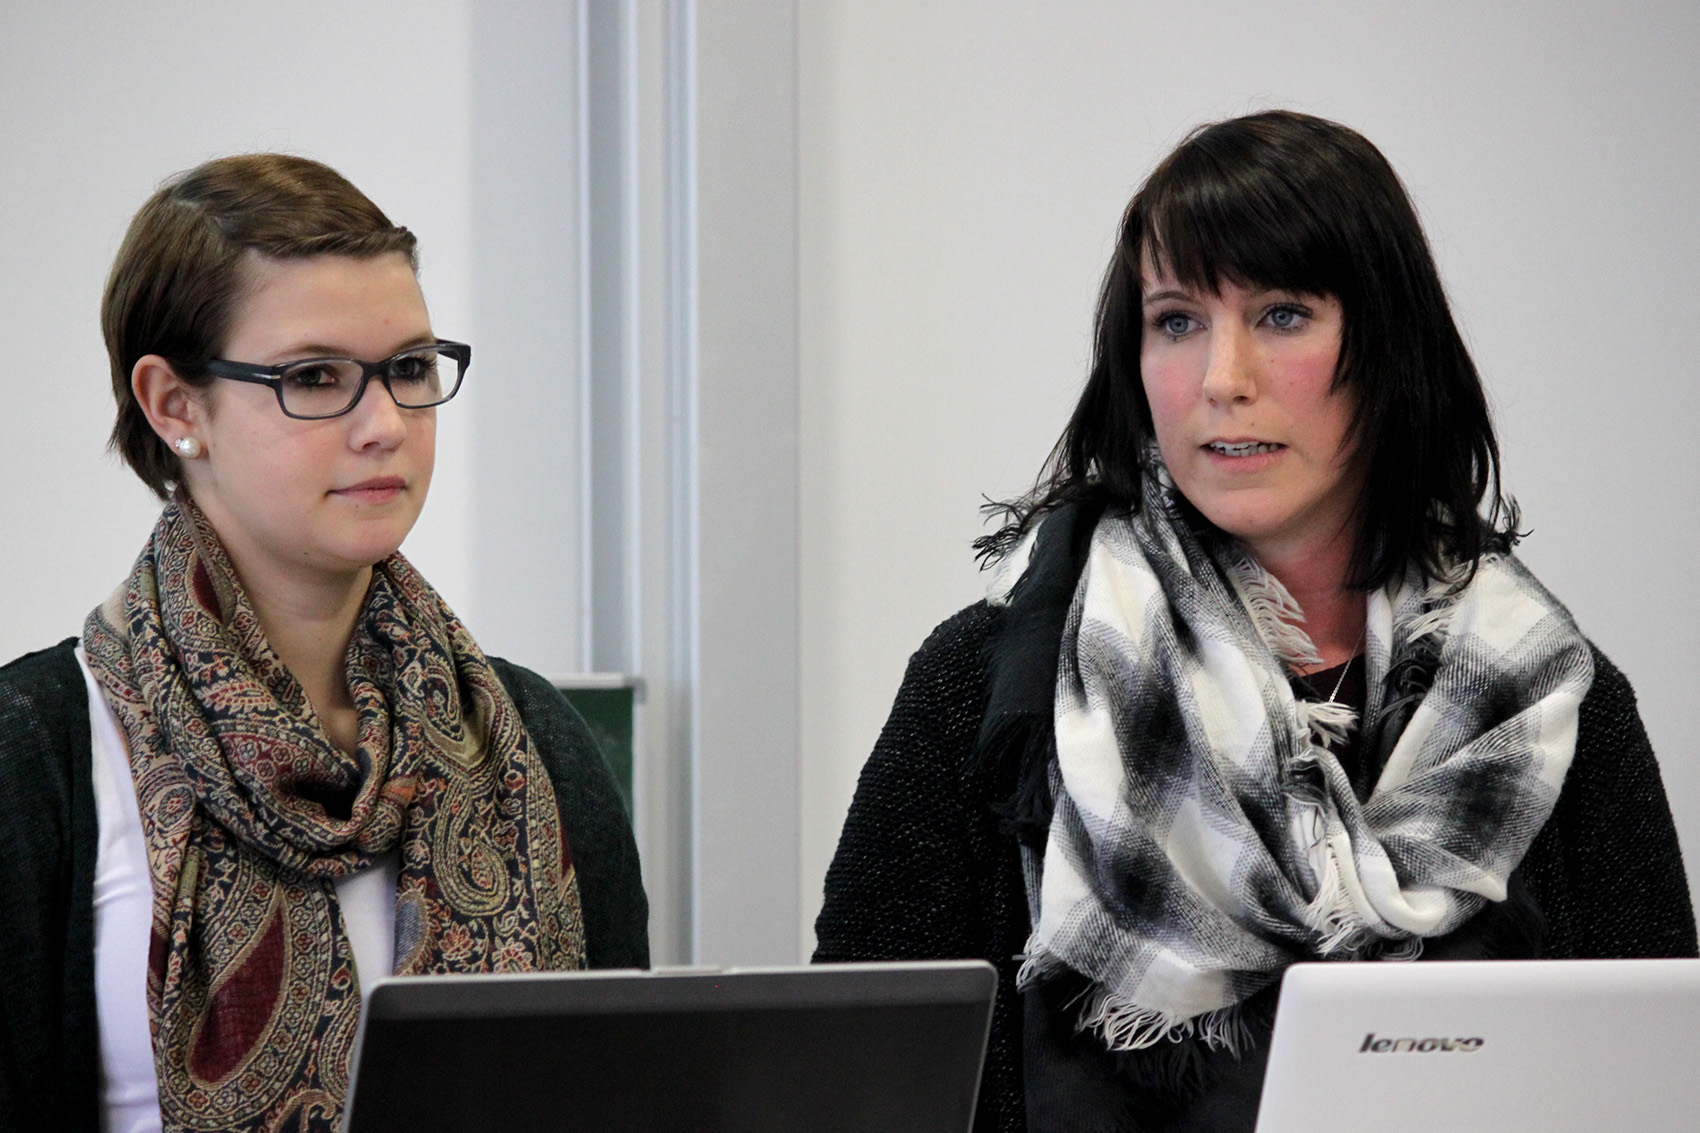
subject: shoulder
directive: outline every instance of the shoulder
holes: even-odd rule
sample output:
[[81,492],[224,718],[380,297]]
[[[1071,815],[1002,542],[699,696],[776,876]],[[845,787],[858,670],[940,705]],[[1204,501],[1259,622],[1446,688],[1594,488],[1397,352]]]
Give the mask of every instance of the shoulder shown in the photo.
[[[74,651],[76,638],[69,638],[55,646],[23,656],[0,668],[0,774],[11,786],[18,775],[36,777],[51,772],[56,761],[41,759],[43,751],[64,752],[88,748],[88,702],[86,688]],[[17,795],[7,796],[15,804]]]
[[571,713],[571,707],[562,694],[545,678],[531,669],[513,663],[501,657],[489,656],[488,660],[504,686],[522,709],[541,710],[546,712],[561,709]]
[[1591,640],[1589,644],[1594,666],[1593,682],[1582,704],[1582,712],[1611,719],[1639,719],[1636,695],[1626,675]]
[[1656,763],[1639,713],[1636,695],[1626,675],[1592,641],[1588,643],[1594,670],[1592,682],[1579,707],[1575,755],[1566,782],[1567,794],[1576,795],[1574,788],[1585,783],[1591,788],[1602,786],[1613,793],[1630,784],[1619,777],[1625,769],[1638,769],[1657,777]]
[[0,667],[0,722],[10,722],[15,718],[60,715],[67,708],[80,708],[86,716],[86,690],[74,650],[78,639],[72,637],[49,648],[30,653]]
[[971,645],[977,648],[993,635],[1001,624],[1006,607],[992,605],[982,599],[956,612],[935,627],[924,641],[917,655],[945,651],[965,645]]
[[1593,681],[1580,706],[1576,751],[1569,780],[1578,781],[1591,774],[1615,778],[1624,768],[1637,768],[1643,775],[1658,776],[1656,762],[1639,712],[1636,694],[1627,677],[1594,643],[1589,642],[1594,668]]
[[574,764],[587,760],[602,766],[603,758],[587,725],[567,697],[546,678],[534,671],[499,657],[489,657],[490,663],[515,703],[528,733],[550,762],[552,774],[558,774],[556,760]]
[[586,724],[564,695],[540,674],[493,656],[489,662],[515,702],[528,733],[550,775],[575,866],[585,928],[588,965],[593,968],[648,967],[648,908],[631,824],[614,779]]
[[912,657],[886,721],[862,770],[825,880],[823,905],[816,923],[817,961],[1004,955],[998,944],[988,944],[988,919],[996,915],[1007,863],[1013,860],[1014,841],[998,841],[992,792],[967,769],[986,707],[985,653],[998,634],[1005,610],[979,602],[957,613],[933,630]]
[[1658,764],[1637,709],[1634,691],[1624,673],[1590,642],[1595,668],[1594,681],[1580,708],[1575,754],[1552,816],[1524,859],[1525,878],[1548,920],[1547,955],[1581,957],[1694,956],[1697,942],[1685,871]]
[[538,673],[498,657],[489,657],[490,663],[518,709],[528,735],[543,757],[558,792],[583,789],[586,772],[597,773],[597,780],[607,775],[603,757],[583,719],[561,691]]
[[934,628],[910,658],[874,752],[861,774],[864,789],[871,788],[881,779],[894,773],[904,780],[921,773],[955,781],[978,733],[987,698],[987,651],[998,637],[1005,611],[982,601],[963,609]]
[[1005,608],[980,601],[959,611],[936,626],[909,659],[904,682],[905,686],[920,683],[953,687],[966,686],[977,690],[984,684],[985,648],[996,636],[1003,623]]
[[7,957],[7,970],[0,982],[0,1014],[7,1018],[6,1036],[0,1036],[0,1061],[12,1067],[17,1092],[7,1096],[8,1083],[0,1079],[0,1127],[26,1099],[40,1120],[23,1122],[30,1127],[93,1127],[95,1109],[89,1098],[99,1073],[93,988],[93,880],[99,839],[91,780],[92,760],[88,696],[73,638],[0,667],[0,849],[0,882],[6,894],[6,911],[0,918],[0,953]]
[[76,638],[67,639],[53,647],[23,656],[0,668],[0,796],[7,804],[0,808],[0,843],[27,841],[26,829],[43,834],[51,828],[53,837],[63,837],[62,823],[70,822],[73,808],[93,799],[87,796],[92,756],[87,686],[75,654]]
[[931,838],[956,838],[962,817],[976,810],[963,776],[985,712],[987,681],[985,655],[998,630],[1004,610],[980,602],[957,613],[936,627],[913,655],[872,753],[864,764],[844,830],[842,845],[865,837],[879,842],[893,829],[907,829],[911,836],[924,829]]

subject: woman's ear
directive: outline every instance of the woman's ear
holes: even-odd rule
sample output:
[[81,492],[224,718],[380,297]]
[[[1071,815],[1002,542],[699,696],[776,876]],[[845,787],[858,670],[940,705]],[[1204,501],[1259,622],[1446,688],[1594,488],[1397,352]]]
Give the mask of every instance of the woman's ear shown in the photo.
[[149,354],[140,358],[132,368],[131,385],[134,397],[155,432],[175,451],[184,456],[193,456],[204,450],[205,440],[202,434],[207,415],[204,399],[176,373],[169,361],[159,355]]

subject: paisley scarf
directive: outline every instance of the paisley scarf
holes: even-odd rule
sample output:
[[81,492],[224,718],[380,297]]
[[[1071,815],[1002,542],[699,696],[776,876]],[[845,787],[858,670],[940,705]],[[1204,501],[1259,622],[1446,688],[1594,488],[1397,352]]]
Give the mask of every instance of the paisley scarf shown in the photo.
[[344,660],[358,720],[358,749],[351,755],[332,744],[300,685],[273,651],[216,535],[194,502],[182,494],[167,506],[126,583],[87,619],[82,640],[87,659],[125,733],[142,821],[154,897],[147,991],[165,1130],[332,1130],[339,1125],[361,999],[353,959],[333,884],[399,847],[394,968],[397,974],[578,968],[584,963],[583,928],[574,868],[549,776],[505,688],[459,620],[398,552],[377,565]]
[[[1232,1049],[1240,1039],[1239,1005],[1297,960],[1409,955],[1506,894],[1507,878],[1551,813],[1575,748],[1580,703],[1592,681],[1591,652],[1569,614],[1509,552],[1486,555],[1472,575],[1430,584],[1412,575],[1368,596],[1366,738],[1386,757],[1378,782],[1362,804],[1329,746],[1358,721],[1343,705],[1296,700],[1287,677],[1291,667],[1319,662],[1291,596],[1234,543],[1194,532],[1154,475],[1140,511],[1110,510],[1097,519],[1063,630],[1054,701],[1055,756],[1048,769],[1054,806],[1043,851],[1024,846],[1033,929],[1019,983],[1024,989],[1069,969],[1092,981],[1078,1020],[1118,1050],[1189,1036]],[[1405,688],[1410,673],[1427,674],[1422,688]],[[1020,570],[1020,551],[1003,576]]]

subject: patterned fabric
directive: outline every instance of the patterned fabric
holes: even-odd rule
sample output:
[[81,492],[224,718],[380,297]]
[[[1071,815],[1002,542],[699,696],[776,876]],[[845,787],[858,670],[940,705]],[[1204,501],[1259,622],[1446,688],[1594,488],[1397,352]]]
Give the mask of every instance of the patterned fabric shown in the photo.
[[[1424,586],[1414,577],[1368,597],[1366,742],[1391,745],[1378,783],[1362,805],[1327,745],[1356,722],[1350,709],[1295,700],[1285,666],[1318,662],[1298,609],[1279,583],[1230,542],[1207,546],[1173,510],[1155,483],[1139,513],[1107,512],[1098,522],[1063,633],[1055,705],[1054,812],[1043,857],[1026,855],[1034,925],[1020,984],[1028,988],[1067,967],[1094,981],[1080,1016],[1114,1050],[1196,1033],[1213,1045],[1237,1045],[1237,1006],[1298,959],[1414,955],[1423,938],[1446,934],[1506,892],[1507,879],[1551,813],[1575,749],[1579,706],[1594,676],[1590,649],[1566,610],[1510,554],[1487,555],[1470,578]],[[1434,674],[1428,686],[1394,698],[1406,670]]]
[[358,751],[350,756],[331,743],[298,682],[273,652],[214,532],[193,502],[182,496],[168,505],[126,584],[84,624],[84,651],[127,735],[155,894],[148,988],[162,1111],[166,1130],[333,1130],[339,1125],[361,997],[333,883],[399,846],[394,970],[399,974],[577,968],[584,965],[583,929],[573,864],[550,781],[505,689],[472,639],[440,598],[398,553],[377,565],[345,658],[358,720]]

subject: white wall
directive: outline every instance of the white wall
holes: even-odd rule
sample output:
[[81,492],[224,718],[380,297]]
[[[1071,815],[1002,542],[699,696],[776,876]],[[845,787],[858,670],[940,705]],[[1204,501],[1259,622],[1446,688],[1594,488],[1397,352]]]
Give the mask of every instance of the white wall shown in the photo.
[[[469,12],[469,51],[446,60],[470,73],[467,107],[469,184],[465,221],[469,230],[474,362],[467,381],[477,400],[438,411],[466,418],[471,427],[467,473],[473,493],[455,545],[467,563],[465,620],[484,649],[548,673],[589,669],[582,409],[584,394],[581,241],[581,28],[579,5],[551,0],[493,3],[461,0]],[[422,533],[417,531],[406,548],[411,555]]]
[[1700,851],[1700,701],[1693,692],[1700,609],[1693,600],[1700,420],[1700,7],[1602,2],[1540,5],[1082,2],[1042,6],[1012,0],[812,0],[802,6],[800,61],[802,359],[803,913],[807,930],[850,794],[911,653],[934,624],[982,592],[967,544],[980,530],[977,504],[1023,491],[1060,430],[1085,374],[1092,302],[1123,205],[1145,173],[1195,123],[1277,105],[1339,118],[1383,148],[1416,197],[1499,418],[1508,486],[1526,508],[1526,558],[1636,684],[1691,862]]
[[791,0],[713,0],[695,6],[693,21],[693,311],[693,410],[696,421],[694,540],[697,670],[693,752],[694,958],[700,962],[766,964],[790,962],[801,953],[799,894],[810,884],[799,872],[798,453],[796,4]]

